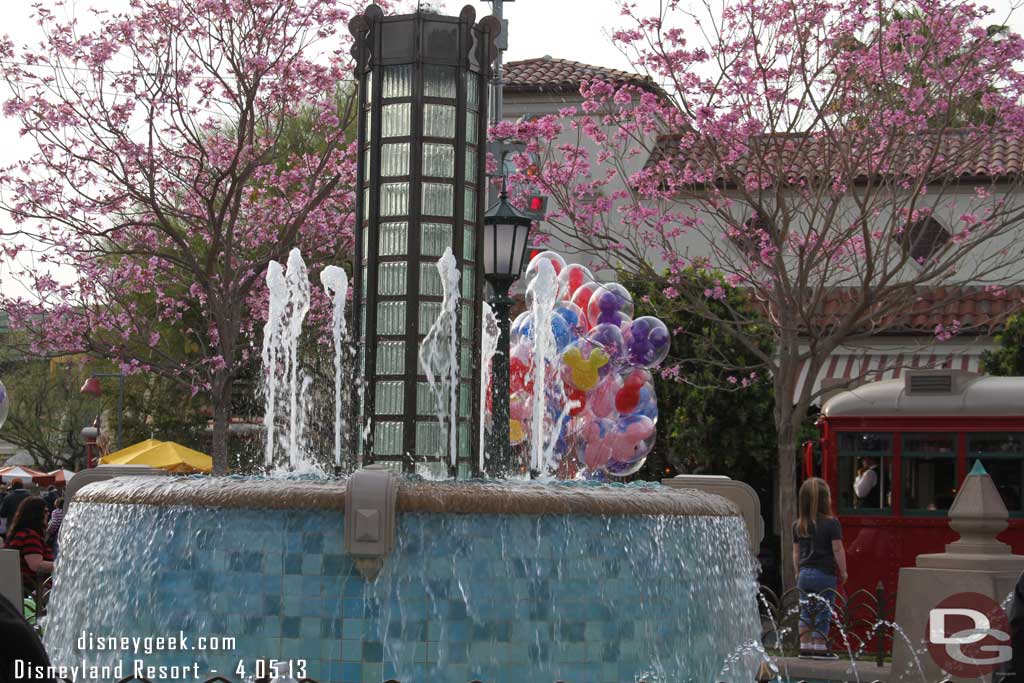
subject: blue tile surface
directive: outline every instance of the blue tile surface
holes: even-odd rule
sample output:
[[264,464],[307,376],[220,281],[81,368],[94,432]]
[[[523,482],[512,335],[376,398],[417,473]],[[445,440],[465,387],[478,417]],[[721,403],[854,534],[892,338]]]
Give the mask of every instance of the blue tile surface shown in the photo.
[[[154,636],[177,633],[235,638],[234,648],[218,651],[167,651],[140,656],[149,664],[175,666],[200,661],[209,669],[233,675],[241,664],[251,676],[270,659],[304,661],[305,675],[326,683],[378,683],[391,674],[404,683],[467,683],[474,676],[488,683],[564,681],[568,683],[622,683],[642,679],[665,681],[753,680],[743,651],[759,638],[754,579],[739,519],[685,518],[515,517],[406,514],[399,519],[397,547],[376,582],[366,583],[342,548],[343,515],[335,512],[186,509],[88,504],[76,507],[51,603],[55,607],[45,640],[55,663],[129,664],[136,655],[75,648],[75,640],[82,631],[119,636]],[[76,585],[101,586],[104,595],[120,596],[97,610],[94,591],[76,590]]]

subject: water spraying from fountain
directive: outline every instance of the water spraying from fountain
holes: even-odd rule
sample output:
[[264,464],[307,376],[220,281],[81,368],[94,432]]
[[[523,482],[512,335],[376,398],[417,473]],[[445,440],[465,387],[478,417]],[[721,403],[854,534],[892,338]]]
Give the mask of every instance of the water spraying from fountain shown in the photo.
[[342,418],[342,339],[346,332],[345,308],[348,290],[348,276],[344,269],[330,265],[321,270],[321,282],[328,296],[332,298],[332,339],[334,355],[335,400],[334,423],[335,438],[334,445],[334,466],[340,469],[342,461],[342,435],[347,433],[347,425]]
[[554,268],[549,261],[540,261],[537,273],[528,286],[527,297],[534,333],[533,380],[531,462],[531,470],[545,477],[554,469],[550,461],[557,432],[561,423],[551,424],[546,420],[547,410],[547,370],[554,367],[558,357],[557,347],[552,330],[552,320],[554,308],[559,299],[559,284]]
[[488,413],[487,407],[492,371],[492,361],[497,352],[500,333],[498,320],[489,304],[485,302],[482,305],[483,315],[482,332],[481,367],[481,376],[479,408],[480,420],[479,435],[479,471],[485,471],[486,421],[483,417]]
[[442,282],[443,300],[440,314],[428,331],[419,350],[419,361],[428,382],[434,402],[442,437],[441,443],[448,442],[451,465],[455,467],[457,455],[457,426],[459,389],[458,369],[458,317],[460,298],[460,276],[455,257],[448,247],[436,264]]
[[[304,438],[307,397],[311,380],[300,368],[299,343],[305,318],[311,303],[310,285],[307,270],[299,249],[293,249],[289,255],[286,270],[276,261],[268,265],[267,282],[270,302],[267,322],[264,328],[264,341],[262,355],[264,366],[264,380],[266,444],[265,465],[271,470],[279,465],[277,451],[279,446],[284,449],[288,470],[307,469]],[[279,429],[278,419],[285,424]]]
[[273,466],[276,435],[276,411],[278,380],[278,368],[283,362],[281,355],[281,336],[284,323],[284,314],[287,301],[287,287],[282,266],[275,261],[271,261],[268,266],[266,277],[269,301],[267,322],[264,327],[263,344],[261,354],[263,366],[263,391],[265,402],[264,422],[265,444],[265,464],[268,468]]
[[305,407],[304,396],[309,383],[300,374],[298,348],[305,317],[309,309],[311,300],[308,273],[299,249],[293,248],[289,254],[286,278],[289,296],[287,339],[289,391],[289,432],[288,451],[290,466],[294,469],[301,460],[301,446],[305,423],[303,412],[299,406]]

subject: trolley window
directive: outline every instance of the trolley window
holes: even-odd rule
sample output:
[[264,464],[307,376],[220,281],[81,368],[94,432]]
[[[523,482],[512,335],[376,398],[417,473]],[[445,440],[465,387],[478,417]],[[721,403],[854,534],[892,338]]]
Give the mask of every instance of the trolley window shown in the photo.
[[841,512],[860,514],[892,514],[891,484],[892,480],[892,437],[891,433],[865,432],[840,432],[838,436],[838,473],[839,479],[838,506]]
[[902,461],[902,491],[901,506],[904,512],[911,515],[944,515],[951,505],[957,489],[956,433],[908,433],[903,436]]
[[976,433],[968,434],[968,468],[973,465],[973,461],[980,460],[996,486],[1010,514],[1016,516],[1024,516],[1021,497],[1022,486],[1024,479],[1024,434],[1012,432]]

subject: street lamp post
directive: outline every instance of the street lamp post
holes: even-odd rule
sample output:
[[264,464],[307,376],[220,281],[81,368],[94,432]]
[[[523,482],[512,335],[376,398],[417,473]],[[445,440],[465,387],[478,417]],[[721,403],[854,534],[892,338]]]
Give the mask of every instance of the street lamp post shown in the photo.
[[[503,102],[504,68],[503,63],[504,53],[508,48],[508,21],[504,18],[503,4],[515,0],[488,0],[492,8],[492,15],[500,22],[501,31],[497,39],[498,52],[493,67],[491,83],[492,92],[491,119],[491,125],[497,125],[503,121],[504,113]],[[505,160],[506,141],[498,139],[489,143],[489,149],[494,159]],[[492,185],[488,198],[494,199],[494,187]],[[504,173],[503,167],[499,172]]]
[[483,257],[484,277],[491,287],[492,295],[488,300],[494,311],[499,324],[499,337],[497,351],[493,359],[492,402],[492,428],[488,446],[490,457],[486,462],[487,475],[498,477],[508,476],[515,470],[509,431],[510,381],[510,312],[513,301],[509,295],[509,288],[520,275],[528,246],[532,220],[515,209],[508,201],[504,181],[498,201],[487,212],[484,218],[484,253]]
[[86,452],[86,469],[92,469],[96,464],[95,451],[99,434],[99,429],[95,426],[90,425],[82,429],[80,433],[85,444]]
[[122,373],[92,373],[80,389],[80,393],[88,395],[98,399],[101,395],[102,391],[101,384],[98,378],[105,377],[117,377],[119,386],[118,401],[118,411],[116,437],[116,450],[122,449],[122,430],[123,416],[125,375]]

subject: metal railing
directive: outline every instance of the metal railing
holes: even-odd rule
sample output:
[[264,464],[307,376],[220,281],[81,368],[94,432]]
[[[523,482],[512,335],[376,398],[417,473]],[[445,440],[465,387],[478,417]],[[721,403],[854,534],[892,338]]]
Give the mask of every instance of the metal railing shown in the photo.
[[848,595],[832,590],[816,595],[801,596],[800,590],[794,588],[777,595],[771,590],[762,586],[759,591],[758,600],[762,626],[762,641],[766,651],[773,656],[796,656],[800,649],[799,635],[802,629],[827,645],[824,654],[843,657],[872,658],[879,667],[892,652],[893,618],[895,607],[895,592],[887,591],[880,581],[874,590],[858,590]]
[[43,635],[40,623],[40,618],[46,615],[52,584],[49,574],[37,573],[32,589],[25,595],[25,601],[23,605],[23,614],[40,637]]

